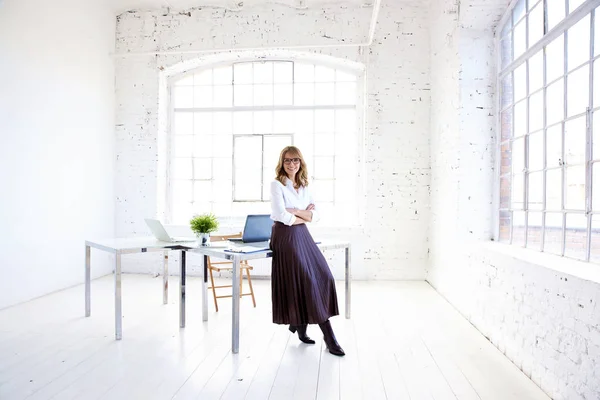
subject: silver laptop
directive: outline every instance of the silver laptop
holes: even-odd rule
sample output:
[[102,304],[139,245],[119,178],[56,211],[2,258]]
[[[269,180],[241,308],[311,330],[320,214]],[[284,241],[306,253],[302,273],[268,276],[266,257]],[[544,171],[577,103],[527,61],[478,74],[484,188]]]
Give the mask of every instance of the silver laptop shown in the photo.
[[168,234],[166,230],[162,224],[159,220],[151,219],[145,219],[145,221],[154,236],[159,240],[167,242],[186,242],[195,241],[196,239],[192,237],[172,237]]

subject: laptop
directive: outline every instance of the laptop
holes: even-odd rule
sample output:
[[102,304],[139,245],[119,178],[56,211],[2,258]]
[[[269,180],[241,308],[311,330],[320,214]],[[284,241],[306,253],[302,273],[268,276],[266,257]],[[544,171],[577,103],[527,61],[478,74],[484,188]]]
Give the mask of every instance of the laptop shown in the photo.
[[252,243],[264,245],[270,240],[272,227],[274,222],[271,220],[270,215],[248,215],[246,219],[245,226],[243,232],[242,238],[229,239],[229,241],[239,243]]
[[161,241],[168,242],[186,242],[195,241],[196,239],[192,237],[172,237],[168,234],[166,230],[162,224],[159,220],[151,219],[145,219],[145,221],[155,238]]

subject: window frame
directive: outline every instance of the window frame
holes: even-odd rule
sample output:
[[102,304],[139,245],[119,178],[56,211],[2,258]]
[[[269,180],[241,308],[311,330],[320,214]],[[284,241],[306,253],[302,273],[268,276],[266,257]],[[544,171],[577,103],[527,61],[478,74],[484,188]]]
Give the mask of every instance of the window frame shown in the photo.
[[265,150],[265,137],[289,137],[291,145],[295,144],[293,134],[274,133],[272,134],[246,134],[232,135],[233,144],[232,147],[233,154],[235,154],[236,142],[236,138],[247,137],[261,137],[261,187],[260,191],[261,195],[261,199],[257,200],[247,199],[236,199],[236,161],[235,157],[232,157],[232,202],[237,202],[239,203],[244,202],[248,203],[265,202],[271,201],[268,199],[264,199],[264,191],[265,185],[269,183],[264,181],[265,155],[264,148]]
[[[546,216],[549,212],[562,215],[560,251],[557,255],[569,257],[567,243],[569,228],[567,224],[567,215],[583,215],[587,218],[584,261],[590,261],[592,233],[592,223],[594,215],[600,217],[600,210],[593,210],[592,202],[593,167],[597,162],[600,166],[600,159],[595,160],[592,153],[594,112],[600,113],[600,104],[594,104],[593,94],[594,78],[594,64],[600,61],[600,53],[594,56],[594,47],[600,44],[594,44],[596,24],[600,10],[600,1],[588,0],[569,13],[569,0],[565,0],[565,18],[548,31],[548,19],[547,0],[513,0],[497,26],[496,35],[496,54],[497,73],[496,90],[497,128],[496,165],[494,200],[494,240],[514,244],[515,234],[514,230],[515,212],[521,213],[524,218],[524,226],[522,247],[529,247],[529,220],[531,212],[541,214],[539,248],[540,252],[545,250]],[[589,55],[585,61],[568,69],[569,48],[569,30],[589,15]],[[565,159],[566,153],[565,126],[571,121],[575,121],[581,117],[585,118],[585,147],[583,163],[569,165]],[[588,66],[588,95],[586,111],[568,115],[568,79],[572,74]],[[585,176],[584,180],[585,190],[584,209],[566,209],[567,196],[566,173],[569,167],[580,167],[584,167]],[[522,209],[513,208],[513,177],[520,172],[514,171],[512,155],[515,139],[523,138],[522,183],[523,190]],[[562,35],[564,39],[563,46],[563,74],[547,82],[546,46]],[[549,86],[562,80],[563,118],[557,122],[548,125],[547,112],[547,90]],[[548,189],[547,180],[547,170],[561,170],[561,189],[560,210],[547,210]],[[558,167],[549,167],[547,158],[548,152],[548,144],[547,135],[548,129],[560,125],[561,133],[561,159]],[[518,19],[518,23],[525,23],[525,51],[514,59],[514,23],[513,12],[517,4],[523,4],[523,15]],[[537,6],[543,6],[544,34],[536,43],[529,43],[529,13]],[[530,170],[529,165],[530,138],[532,134],[541,134],[543,146],[542,169]],[[531,210],[529,206],[530,195],[529,188],[531,172],[542,172],[542,207]],[[541,87],[530,93],[529,63],[538,53],[542,55],[543,78]],[[529,132],[531,96],[542,93],[542,127],[533,132]],[[526,123],[524,135],[515,137],[515,105],[525,101],[525,119]],[[526,93],[524,98],[515,99],[515,71],[522,66],[525,70]],[[509,224],[508,240],[501,240],[501,213],[507,213]],[[510,111],[510,135],[504,138],[502,128],[502,118],[505,111]],[[510,76],[511,101],[504,106],[503,80]],[[510,195],[507,202],[509,208],[503,208],[503,181],[509,177]],[[503,171],[503,149],[507,144],[511,154],[508,171]],[[510,44],[509,62],[503,60],[502,48],[506,43]]]
[[[231,112],[248,111],[308,110],[312,111],[325,110],[354,110],[356,114],[356,129],[352,140],[356,139],[357,153],[356,177],[351,178],[356,181],[356,191],[359,199],[364,189],[364,162],[365,106],[366,93],[363,93],[366,78],[363,70],[349,67],[337,62],[323,62],[318,59],[296,57],[284,58],[258,58],[231,60],[226,62],[208,63],[181,73],[171,74],[165,87],[168,98],[167,122],[164,130],[169,140],[166,140],[164,209],[163,213],[166,223],[173,223],[173,217],[172,180],[171,176],[173,155],[172,150],[172,125],[176,111],[207,112],[227,111]],[[353,104],[320,105],[296,105],[236,106],[233,98],[231,107],[191,107],[186,109],[173,107],[173,94],[174,82],[199,72],[204,69],[210,69],[225,66],[233,66],[238,63],[277,62],[279,61],[291,62],[295,67],[296,63],[310,64],[316,67],[325,67],[353,75],[356,86],[356,96]],[[235,199],[235,187],[233,181],[235,177],[235,160],[232,156],[232,203],[268,203],[265,199],[259,201],[251,200]],[[359,226],[364,213],[364,201],[356,201],[357,219],[351,224],[342,226]],[[264,134],[270,136],[291,136],[293,144],[295,134],[279,133]],[[334,178],[328,179],[312,178],[316,180],[335,180],[335,170]],[[233,136],[243,136],[243,134],[232,135],[232,147],[234,142]],[[311,83],[316,84],[321,83],[314,78]],[[311,176],[315,173],[313,165]],[[335,196],[332,201],[335,205]],[[312,132],[313,138],[316,132]],[[332,225],[333,228],[339,225]]]

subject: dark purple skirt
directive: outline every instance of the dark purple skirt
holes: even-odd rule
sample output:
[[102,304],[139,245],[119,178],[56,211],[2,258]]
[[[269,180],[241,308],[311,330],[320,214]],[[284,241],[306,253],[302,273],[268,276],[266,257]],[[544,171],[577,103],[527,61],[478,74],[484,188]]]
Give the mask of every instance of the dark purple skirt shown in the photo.
[[289,226],[276,222],[273,226],[270,246],[273,251],[272,266],[272,300],[273,322],[277,324],[289,324],[293,325],[310,324],[316,324],[324,322],[333,316],[339,315],[335,282],[326,260],[311,235],[305,224]]

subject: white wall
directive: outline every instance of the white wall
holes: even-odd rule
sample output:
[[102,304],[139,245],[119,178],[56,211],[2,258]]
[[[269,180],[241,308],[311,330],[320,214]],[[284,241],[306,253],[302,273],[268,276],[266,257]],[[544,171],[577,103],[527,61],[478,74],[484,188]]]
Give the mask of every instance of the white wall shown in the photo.
[[[0,182],[2,193],[0,204],[0,220],[2,224],[0,262],[0,309],[21,302],[82,282],[84,277],[84,238],[114,236],[114,64],[108,54],[114,50],[115,18],[101,1],[60,0],[49,2],[42,0],[5,0],[0,3]],[[107,256],[92,252],[94,277],[111,271]]]
[[[475,244],[464,250],[459,262],[448,263],[429,279],[435,288],[451,302],[472,324],[518,367],[553,399],[586,400],[600,398],[600,284],[576,277],[566,272],[554,271],[547,266],[570,262],[552,255],[535,253],[531,250],[495,243]],[[575,268],[581,262],[571,261],[566,269]]]
[[[360,229],[319,232],[320,238],[329,234],[352,241],[354,277],[358,279],[424,279],[428,261],[429,161],[429,43],[427,5],[419,1],[401,1],[383,0],[373,45],[367,49],[347,47],[319,48],[325,44],[359,43],[366,41],[372,9],[347,5],[332,5],[322,9],[297,10],[274,4],[249,7],[237,12],[207,8],[184,11],[129,12],[119,15],[117,25],[117,51],[121,53],[182,50],[186,51],[286,45],[315,45],[306,51],[366,64],[368,106],[365,139],[365,223]],[[199,62],[210,53],[149,56],[130,56],[117,58],[117,232],[119,236],[148,235],[143,219],[157,213],[158,98],[160,71],[184,61]],[[143,259],[133,256],[123,258],[123,270],[131,272],[160,271],[160,259],[157,255],[150,264],[148,254]],[[335,255],[332,260],[335,276],[341,277],[342,257]]]
[[[433,28],[431,38],[432,78],[431,117],[432,218],[430,222],[431,262],[427,280],[501,351],[550,396],[557,399],[600,399],[600,284],[550,270],[547,265],[567,262],[553,256],[534,253],[536,261],[525,261],[525,256],[531,257],[531,250],[523,250],[491,242],[494,180],[493,156],[495,152],[495,51],[491,27],[500,15],[490,5],[477,16],[473,15],[474,4],[468,17],[464,17],[469,8],[455,4],[440,0],[432,3],[431,23]],[[503,9],[507,2],[499,2]]]
[[431,112],[430,116],[431,136],[431,156],[430,160],[431,170],[431,213],[429,235],[431,265],[443,263],[445,250],[451,250],[455,245],[455,234],[458,210],[458,175],[456,171],[459,167],[459,159],[458,148],[460,120],[458,111],[460,107],[459,79],[457,7],[439,1],[432,4],[431,19]]

